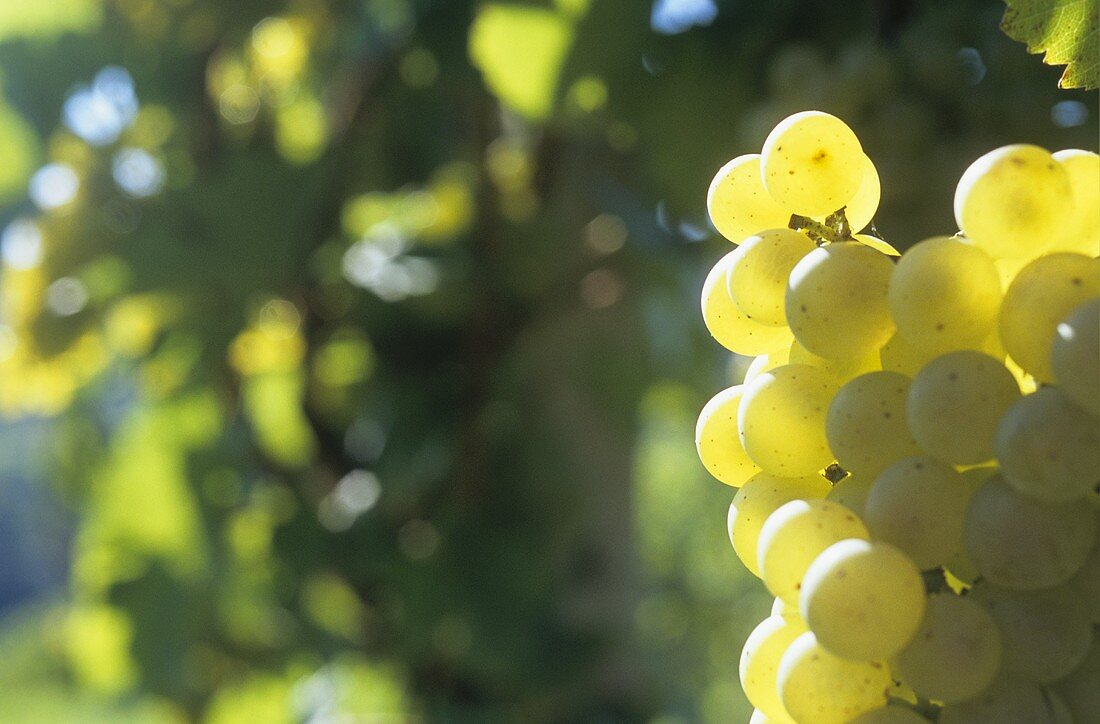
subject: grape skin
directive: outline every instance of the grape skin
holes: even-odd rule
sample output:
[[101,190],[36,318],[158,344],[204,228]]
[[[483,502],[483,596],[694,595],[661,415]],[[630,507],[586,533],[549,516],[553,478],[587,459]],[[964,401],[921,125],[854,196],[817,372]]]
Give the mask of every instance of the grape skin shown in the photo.
[[732,501],[727,518],[727,527],[734,550],[747,569],[757,577],[761,576],[757,560],[757,546],[761,530],[768,517],[782,505],[793,500],[819,499],[824,498],[830,487],[828,481],[819,474],[797,478],[783,478],[759,471],[742,487]]
[[1061,680],[1051,685],[1051,689],[1060,695],[1070,711],[1075,722],[1093,722],[1100,721],[1100,637],[1094,635],[1092,645],[1084,659],[1074,671]]
[[821,646],[812,632],[806,632],[797,638],[785,652],[779,666],[778,681],[780,697],[786,709],[796,721],[818,724],[845,724],[858,715],[886,706],[891,680],[888,668],[881,662],[856,662],[835,656]]
[[794,721],[781,703],[777,688],[777,673],[780,661],[790,644],[808,629],[800,619],[780,616],[770,616],[757,625],[744,644],[739,663],[739,677],[745,694],[754,707],[774,721],[787,723]]
[[994,475],[975,492],[968,506],[964,528],[964,542],[967,555],[984,578],[998,585],[1013,589],[1028,590],[1051,587],[1065,582],[1082,567],[1097,539],[1097,511],[1093,507],[1074,501],[1063,503],[1049,503],[1020,494],[1007,484],[1000,475]]
[[939,724],[1060,724],[1055,710],[1040,687],[1032,683],[1007,675],[1001,675],[988,687],[974,698],[958,703],[950,703],[943,707],[938,720]]
[[842,658],[860,661],[884,660],[894,655],[909,642],[921,621],[925,604],[924,585],[917,567],[903,552],[885,543],[853,539],[838,542],[822,552],[808,568],[804,577],[799,600],[802,617],[825,649]]
[[748,236],[765,229],[786,227],[793,213],[775,201],[763,186],[760,169],[760,154],[744,154],[733,159],[719,169],[708,188],[707,207],[710,219],[720,234],[733,243],[739,243]]
[[886,256],[859,242],[839,242],[820,247],[806,255],[792,270],[785,299],[786,317],[796,339],[812,354],[831,359],[848,359],[866,356],[875,352],[890,338],[895,329],[888,309],[887,292],[893,265]]
[[731,266],[728,276],[728,293],[742,313],[759,323],[771,326],[786,326],[784,303],[786,285],[792,269],[806,255],[817,247],[806,234],[784,228],[778,228],[759,232],[746,238],[739,247],[740,251]]
[[865,171],[862,148],[854,133],[844,122],[832,115],[818,111],[807,111],[791,115],[776,126],[765,140],[761,155],[761,172],[764,186],[777,202],[795,213],[811,217],[832,213],[849,203],[859,190]]
[[1051,352],[1051,368],[1055,379],[1065,394],[1084,410],[1100,418],[1100,385],[1096,384],[1100,377],[1100,297],[1081,304],[1057,325]]
[[825,497],[829,501],[845,506],[862,519],[865,519],[865,505],[875,478],[856,473],[851,473],[835,484]]
[[700,459],[710,474],[720,481],[732,487],[739,487],[761,469],[749,457],[741,445],[737,424],[737,417],[744,389],[743,385],[735,385],[716,394],[702,409],[697,420],[695,439],[696,447]]
[[850,724],[926,724],[930,721],[912,710],[901,706],[887,706],[863,714],[852,720]]
[[947,593],[937,593],[928,597],[924,617],[912,640],[891,662],[895,674],[921,696],[949,703],[966,700],[984,690],[997,674],[1002,654],[1002,644],[995,620],[978,603]]
[[908,377],[894,372],[874,371],[855,377],[840,388],[830,404],[826,418],[826,434],[829,445],[840,465],[850,471],[855,471],[872,478],[898,460],[921,453],[908,428],[906,421],[906,400],[912,383]]
[[804,576],[811,563],[827,548],[833,544],[849,538],[868,539],[867,529],[857,516],[843,506],[824,500],[794,500],[781,506],[765,520],[757,545],[758,566],[766,586],[773,595],[793,605],[798,602]]
[[1066,170],[1074,199],[1074,210],[1067,220],[1064,233],[1054,238],[1049,251],[1071,251],[1094,257],[1100,256],[1100,185],[1097,181],[1100,176],[1100,156],[1092,152],[1079,149],[1068,149],[1055,152],[1052,156]]

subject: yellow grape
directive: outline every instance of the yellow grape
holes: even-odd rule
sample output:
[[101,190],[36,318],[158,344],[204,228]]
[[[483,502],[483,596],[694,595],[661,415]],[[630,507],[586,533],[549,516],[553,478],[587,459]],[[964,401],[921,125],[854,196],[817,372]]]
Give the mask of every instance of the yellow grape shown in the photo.
[[858,233],[853,235],[854,239],[859,242],[876,250],[889,257],[900,257],[901,253],[890,244],[883,240],[871,235]]
[[792,270],[785,300],[786,315],[793,335],[808,351],[821,357],[841,359],[863,357],[881,348],[895,331],[888,305],[887,294],[893,263],[883,254],[859,242],[839,242],[820,247],[807,254]]
[[759,232],[746,238],[739,247],[740,253],[735,257],[728,274],[728,292],[737,307],[752,320],[768,326],[786,326],[784,301],[787,283],[792,269],[805,255],[816,248],[815,243],[803,233],[785,228],[777,228]]
[[808,629],[799,618],[771,616],[759,624],[748,637],[741,652],[739,667],[739,675],[743,690],[752,705],[776,722],[794,722],[780,701],[777,688],[777,670],[784,653],[791,643]]
[[761,530],[757,545],[758,566],[765,584],[771,593],[789,603],[796,603],[806,570],[817,556],[834,543],[850,538],[868,539],[867,529],[857,516],[845,507],[828,500],[796,500],[783,504],[769,516]]
[[821,646],[839,657],[860,661],[885,660],[897,653],[909,642],[921,621],[925,605],[925,590],[921,575],[913,561],[901,551],[887,543],[851,539],[838,542],[821,553],[808,568],[804,577],[799,599],[802,618],[814,633]]
[[878,350],[874,350],[863,356],[851,358],[829,358],[821,357],[810,352],[796,340],[793,340],[788,351],[788,359],[791,364],[805,364],[822,370],[832,376],[838,385],[843,384],[860,375],[881,369],[881,362]]
[[789,646],[780,663],[778,677],[780,698],[787,711],[798,722],[817,724],[847,724],[858,715],[886,706],[887,692],[891,685],[890,673],[886,665],[880,662],[853,661],[837,657],[821,646],[813,632],[805,632]]
[[778,203],[798,214],[809,216],[818,216],[831,213],[850,203],[860,187],[865,171],[862,148],[853,131],[840,119],[821,111],[803,111],[784,119],[770,133],[764,143],[761,155],[761,171],[765,188]]
[[1057,253],[1040,257],[1021,269],[1005,293],[999,320],[999,335],[1005,349],[1017,364],[1040,381],[1051,382],[1054,376],[1051,367],[1051,351],[1058,325],[1078,306],[1100,295],[1100,260],[1073,253]]
[[743,385],[735,385],[716,394],[704,407],[700,413],[696,427],[696,446],[699,457],[708,471],[720,481],[733,487],[739,487],[761,469],[748,456],[741,444],[737,422],[738,411],[743,395]]
[[1074,203],[1068,172],[1047,150],[1034,145],[1018,144],[999,148],[980,157],[963,174],[956,189],[954,207],[956,221],[964,234],[995,258],[1032,258],[1044,252],[1050,241],[1065,233],[1066,219],[1073,213]]
[[703,285],[701,297],[702,314],[706,327],[715,340],[731,351],[745,355],[757,355],[789,346],[792,336],[787,327],[769,327],[753,321],[737,309],[727,291],[727,274],[734,255],[739,252],[735,249],[720,260],[710,271]]
[[764,470],[779,476],[794,477],[812,474],[834,461],[825,436],[825,415],[836,388],[834,380],[820,370],[804,365],[791,364],[775,368],[758,376],[746,386],[738,415],[741,441],[750,458]]
[[978,247],[962,239],[943,237],[936,237],[918,243],[905,253],[894,268],[889,287],[889,306],[899,334],[911,344],[941,353],[966,348],[978,348],[994,331],[1002,296],[999,274],[992,259]]
[[1067,172],[1074,199],[1074,211],[1067,220],[1064,234],[1053,238],[1049,251],[1071,251],[1094,257],[1100,255],[1100,156],[1093,152],[1077,149],[1066,149],[1054,153],[1053,157]]
[[908,428],[906,421],[906,402],[912,380],[897,372],[875,371],[855,377],[841,387],[830,404],[826,419],[826,435],[829,445],[839,464],[848,471],[857,471],[862,475],[872,479],[886,468],[901,459],[919,454],[920,450]]
[[716,174],[709,187],[707,198],[707,208],[711,221],[722,236],[734,243],[740,243],[745,237],[766,229],[788,227],[792,212],[779,204],[765,190],[761,176],[759,154],[746,154],[735,158],[723,166]]
[[845,506],[862,519],[865,519],[865,506],[875,477],[853,472],[834,484],[825,497],[829,501]]
[[1065,394],[1083,409],[1100,418],[1100,385],[1096,384],[1100,377],[1100,299],[1093,299],[1079,306],[1057,325],[1051,353],[1052,375]]
[[754,379],[762,373],[789,363],[789,349],[781,349],[771,352],[756,356],[750,364],[744,375],[743,383],[748,384]]
[[758,472],[738,492],[731,504],[727,520],[727,525],[733,547],[739,558],[749,571],[760,578],[760,571],[757,560],[757,546],[761,530],[768,517],[783,504],[798,499],[822,499],[829,492],[830,484],[821,474],[795,478],[782,478],[766,472]]
[[[855,194],[845,207],[845,216],[853,233],[863,230],[871,221],[878,208],[881,194],[880,180],[877,170],[869,157],[864,154],[863,159],[864,171],[859,188]],[[822,214],[814,217],[815,221],[824,222],[830,214]],[[874,240],[881,244],[886,244],[880,240]]]

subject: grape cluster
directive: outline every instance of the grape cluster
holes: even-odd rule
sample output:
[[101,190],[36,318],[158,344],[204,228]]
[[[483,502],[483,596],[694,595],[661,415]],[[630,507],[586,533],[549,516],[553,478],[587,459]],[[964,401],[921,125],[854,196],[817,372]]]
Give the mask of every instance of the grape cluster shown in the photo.
[[741,383],[720,392],[703,408],[695,431],[698,454],[711,475],[738,490],[729,509],[728,530],[736,555],[776,598],[772,614],[751,633],[741,654],[740,682],[756,710],[751,721],[807,724],[916,722],[1027,723],[1100,722],[1100,494],[1100,158],[1095,153],[1013,144],[974,161],[958,183],[954,209],[961,233],[921,241],[902,255],[874,235],[861,234],[878,209],[879,176],[850,127],[833,115],[809,110],[786,118],[769,134],[761,153],[736,157],[720,170],[708,190],[708,209],[717,231],[738,245],[711,270],[702,289],[702,316],[713,338],[734,353],[755,356]]

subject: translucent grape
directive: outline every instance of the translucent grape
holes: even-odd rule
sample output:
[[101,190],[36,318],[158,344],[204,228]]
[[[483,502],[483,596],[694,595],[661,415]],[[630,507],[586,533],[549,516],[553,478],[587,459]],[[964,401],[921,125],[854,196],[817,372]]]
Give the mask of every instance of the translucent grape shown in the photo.
[[822,646],[837,656],[860,661],[885,660],[900,651],[911,639],[921,621],[925,605],[925,589],[920,573],[912,561],[898,549],[885,543],[851,539],[836,543],[821,553],[808,568],[804,577],[799,599],[801,615]]
[[778,673],[778,683],[780,698],[786,709],[796,721],[817,724],[846,724],[858,715],[885,706],[891,682],[889,670],[883,663],[852,661],[835,656],[821,646],[812,632],[805,632],[788,647],[781,660]]
[[1089,615],[1094,624],[1100,625],[1100,541],[1093,548],[1089,556],[1078,571],[1067,584],[1077,590],[1088,607]]
[[[878,208],[881,196],[880,179],[877,170],[869,157],[864,154],[863,159],[863,175],[858,189],[845,208],[845,216],[852,232],[862,231],[872,220]],[[820,222],[824,222],[829,214],[823,214],[813,217]]]
[[748,317],[759,323],[771,326],[786,326],[784,302],[787,283],[792,269],[807,254],[816,248],[816,244],[803,233],[784,228],[777,228],[759,232],[746,238],[739,247],[740,252],[732,263],[728,276],[728,291],[736,306]]
[[803,111],[784,119],[770,133],[764,143],[761,155],[761,171],[765,188],[778,203],[798,214],[816,216],[832,213],[849,203],[859,190],[865,171],[862,148],[854,133],[842,120],[821,111]]
[[862,234],[853,234],[855,240],[878,251],[883,254],[889,257],[898,257],[902,254],[889,243],[872,235]]
[[771,610],[770,615],[775,616],[792,616],[801,619],[801,617],[797,606],[793,606],[778,598],[774,598]]
[[860,357],[848,358],[826,358],[813,354],[806,349],[796,339],[791,343],[788,353],[788,359],[791,364],[805,364],[820,369],[833,377],[838,386],[860,375],[881,369],[881,364],[878,352],[874,350]]
[[820,370],[804,365],[786,365],[761,374],[746,386],[738,417],[742,444],[752,460],[763,469],[776,475],[794,477],[812,474],[834,461],[825,437],[824,424],[826,411],[836,389],[833,380]]
[[865,713],[852,720],[850,724],[927,724],[930,720],[923,717],[911,709],[898,705],[891,705]]
[[1041,381],[1050,382],[1054,379],[1051,363],[1051,351],[1058,325],[1077,307],[1100,295],[1100,260],[1070,253],[1058,253],[1044,256],[1033,261],[1020,271],[1006,291],[999,318],[999,335],[1006,351],[1022,368]]
[[[1014,403],[1001,418],[995,441],[995,449],[1004,479],[1020,492],[1046,501],[1061,502],[1084,497],[1100,482],[1100,421],[1077,406],[1058,388],[1044,387]],[[1092,384],[1100,385],[1099,377]]]
[[899,334],[911,344],[941,353],[966,348],[978,348],[994,331],[1002,295],[999,274],[991,258],[974,244],[956,238],[938,237],[920,242],[908,250],[894,268],[889,287],[889,307]]
[[967,555],[984,577],[994,584],[1015,589],[1032,589],[1047,588],[1065,582],[1081,568],[1097,539],[1097,512],[1093,507],[1073,501],[1065,503],[1049,503],[1020,494],[997,475],[990,478],[973,496],[968,507],[964,527],[964,541]]
[[780,349],[768,353],[756,356],[750,364],[744,375],[743,383],[747,384],[757,377],[762,373],[789,363],[789,349]]
[[792,338],[790,331],[784,327],[770,327],[754,322],[737,309],[727,291],[726,276],[734,255],[739,251],[735,249],[720,260],[709,272],[702,289],[701,302],[703,320],[708,330],[715,340],[731,351],[746,355],[757,355],[789,346]]
[[973,464],[990,460],[994,453],[994,437],[1000,417],[1021,395],[1016,379],[999,361],[983,353],[970,350],[963,350],[942,355],[925,365],[914,378],[908,395],[906,420],[916,442],[927,453],[943,461],[958,464]]
[[980,580],[970,591],[969,597],[988,611],[997,624],[1003,646],[1002,669],[1019,677],[1040,684],[1051,683],[1067,676],[1081,663],[1089,649],[1093,632],[1086,604],[1078,591],[1065,585],[1035,591],[1019,591],[1002,588]]
[[796,339],[811,353],[828,358],[855,358],[865,356],[879,349],[894,332],[887,300],[887,291],[893,264],[888,257],[859,242],[840,242],[817,248],[805,256],[792,270],[785,300],[786,316]]
[[1051,688],[1060,695],[1072,714],[1075,723],[1100,721],[1100,640],[1094,636],[1092,644],[1085,658],[1074,671],[1060,681],[1054,683]]
[[781,506],[765,521],[757,543],[758,566],[766,586],[772,594],[792,604],[797,602],[805,572],[816,557],[833,544],[849,538],[868,539],[867,529],[854,513],[838,504],[823,500],[794,500]]
[[1068,149],[1055,152],[1052,157],[1066,170],[1074,198],[1074,210],[1067,220],[1063,234],[1052,239],[1051,251],[1071,251],[1094,257],[1100,255],[1100,157],[1095,153],[1078,149]]
[[892,661],[892,672],[921,696],[949,703],[969,699],[985,689],[993,680],[1000,666],[1002,646],[996,623],[986,610],[975,602],[947,593],[937,593],[928,597],[924,616],[917,631],[910,642]]
[[735,243],[740,243],[744,238],[761,230],[786,227],[793,212],[782,206],[771,197],[764,187],[761,175],[759,154],[746,154],[732,159],[719,170],[710,184],[707,197],[707,208],[712,223],[722,236]]
[[735,385],[716,394],[703,408],[697,420],[695,441],[698,455],[708,472],[722,482],[733,487],[739,487],[761,469],[748,456],[741,444],[737,424],[737,415],[743,395],[744,385]]
[[807,630],[800,619],[771,616],[759,624],[748,637],[742,650],[739,667],[739,675],[743,690],[753,706],[772,719],[784,723],[793,721],[780,700],[777,688],[777,672],[780,660],[791,643]]
[[[785,724],[785,722],[769,717],[761,711],[755,708],[750,718],[748,724]],[[794,721],[789,719],[786,721]]]
[[1055,710],[1038,685],[1006,674],[1000,676],[983,691],[972,699],[944,706],[938,720],[939,724],[1059,724]]
[[830,404],[826,419],[826,434],[829,445],[839,464],[848,471],[856,471],[871,478],[898,460],[921,453],[909,430],[906,421],[906,402],[911,383],[909,378],[895,372],[875,371],[855,377],[840,388]]
[[874,539],[889,542],[907,553],[923,571],[942,565],[962,546],[964,522],[971,491],[966,488],[959,474],[950,466],[927,456],[907,458],[889,467],[875,479],[866,503],[864,520]]
[[1052,375],[1061,388],[1075,403],[1095,416],[1100,417],[1100,385],[1096,384],[1100,377],[1100,299],[1092,299],[1078,307],[1057,325],[1051,352]]
[[833,486],[826,496],[826,500],[845,506],[862,519],[865,514],[865,506],[874,478],[857,473],[851,473]]
[[814,475],[797,478],[781,478],[761,471],[753,476],[738,492],[731,504],[727,520],[727,525],[734,550],[747,569],[757,576],[761,575],[757,560],[757,546],[761,530],[768,517],[782,505],[793,500],[824,498],[830,487],[828,480],[820,475]]
[[980,157],[965,171],[958,184],[954,199],[954,214],[960,229],[973,241],[994,257],[1029,258],[1042,253],[1050,240],[1064,233],[1067,218],[1073,212],[1073,199],[1068,172],[1044,149],[1036,146],[1020,144],[1002,147]]

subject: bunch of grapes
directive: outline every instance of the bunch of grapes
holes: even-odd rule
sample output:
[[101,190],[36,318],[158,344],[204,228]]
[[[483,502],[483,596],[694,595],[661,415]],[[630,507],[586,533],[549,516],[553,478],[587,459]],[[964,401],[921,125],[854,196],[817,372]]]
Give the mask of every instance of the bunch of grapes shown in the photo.
[[737,490],[727,520],[736,555],[776,598],[771,615],[752,631],[741,654],[740,681],[756,711],[750,721],[813,724],[1100,722],[1100,494],[1100,158],[1095,153],[1014,145],[994,150],[973,163],[958,183],[954,209],[961,233],[924,240],[901,255],[883,240],[859,232],[870,223],[879,201],[879,177],[852,130],[834,115],[809,110],[784,119],[769,135],[760,154],[741,155],[721,168],[708,191],[708,209],[716,229],[738,246],[715,265],[702,289],[702,316],[714,339],[733,352],[755,356],[742,383],[720,392],[703,408],[696,430],[697,451],[710,474]]

